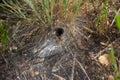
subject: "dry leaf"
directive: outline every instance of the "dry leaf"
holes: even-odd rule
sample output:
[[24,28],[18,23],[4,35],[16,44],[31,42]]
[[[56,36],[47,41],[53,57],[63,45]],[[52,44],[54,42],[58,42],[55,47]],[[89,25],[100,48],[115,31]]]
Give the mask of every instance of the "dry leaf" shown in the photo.
[[34,70],[30,70],[29,72],[32,77],[35,76],[35,71]]
[[104,54],[102,55],[98,58],[100,63],[107,66],[112,65],[111,61],[110,56],[109,54]]
[[109,75],[108,78],[108,80],[114,80],[114,77],[111,75]]

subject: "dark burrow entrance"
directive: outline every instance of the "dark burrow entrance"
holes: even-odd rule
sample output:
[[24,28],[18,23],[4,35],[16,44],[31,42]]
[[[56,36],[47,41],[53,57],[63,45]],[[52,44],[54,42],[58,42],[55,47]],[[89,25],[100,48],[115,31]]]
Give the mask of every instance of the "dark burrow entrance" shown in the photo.
[[62,28],[56,28],[55,31],[56,36],[59,37],[63,35],[64,33],[64,29]]

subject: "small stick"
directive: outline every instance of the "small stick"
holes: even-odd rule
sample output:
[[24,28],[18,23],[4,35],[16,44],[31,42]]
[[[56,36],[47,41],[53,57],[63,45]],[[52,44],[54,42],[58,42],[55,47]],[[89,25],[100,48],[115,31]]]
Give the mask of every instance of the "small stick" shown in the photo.
[[88,79],[89,80],[90,80],[90,79],[86,71],[80,62],[76,59],[75,58],[76,61],[79,65],[85,74]]
[[120,40],[120,38],[119,38],[115,40],[105,48],[99,52],[97,54],[93,59],[93,60],[97,58],[105,51],[110,49],[110,45],[111,47],[113,43],[119,40]]
[[75,53],[73,60],[72,72],[71,76],[71,80],[74,80],[74,75],[75,63],[76,55]]
[[[118,15],[118,13],[117,13],[114,18],[111,24],[110,23],[110,27],[113,26],[114,21],[115,23],[116,15]],[[118,12],[120,12],[120,8],[119,7]]]

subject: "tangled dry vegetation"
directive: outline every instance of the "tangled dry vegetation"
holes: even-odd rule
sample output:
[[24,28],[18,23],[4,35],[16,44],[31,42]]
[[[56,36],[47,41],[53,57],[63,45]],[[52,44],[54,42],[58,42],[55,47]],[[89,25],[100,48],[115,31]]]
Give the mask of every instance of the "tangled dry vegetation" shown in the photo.
[[0,3],[0,79],[3,80],[120,80],[120,42],[119,23],[120,19],[119,15],[120,11],[120,0],[100,0],[102,1],[94,0],[38,0],[2,0]]

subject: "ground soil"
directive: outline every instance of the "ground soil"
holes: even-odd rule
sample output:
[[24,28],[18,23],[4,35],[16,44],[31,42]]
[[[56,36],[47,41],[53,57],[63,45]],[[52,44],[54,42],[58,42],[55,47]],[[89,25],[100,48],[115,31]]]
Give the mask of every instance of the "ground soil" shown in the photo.
[[[112,44],[115,51],[115,54],[118,65],[120,67],[120,38],[120,34],[116,28],[113,24],[113,28],[109,28],[109,30],[104,34],[98,35],[98,34],[94,32],[95,28],[91,27],[95,25],[94,20],[96,19],[94,15],[97,13],[94,9],[93,11],[91,7],[88,11],[83,8],[82,12],[80,14],[76,19],[76,21],[71,23],[57,22],[51,25],[46,26],[41,28],[41,24],[38,19],[30,22],[24,21],[24,20],[17,22],[17,27],[16,25],[8,30],[9,34],[11,37],[8,46],[6,50],[6,55],[4,56],[0,56],[0,80],[110,80],[107,78],[111,75],[114,75],[114,71],[113,66],[106,66],[99,63],[98,58],[101,55],[105,53],[109,54],[110,50],[109,49]],[[48,40],[50,41],[50,45],[55,45],[51,47],[55,46],[55,50],[49,52],[50,50],[49,49],[46,53],[44,48],[41,50],[39,50]],[[64,30],[64,32],[59,37],[56,33],[56,29],[60,29],[59,28]],[[39,55],[42,50],[45,52],[42,57],[40,56]],[[111,20],[110,23],[111,23],[114,17],[109,15]],[[89,30],[85,28],[87,27],[92,30],[94,31],[92,32]],[[37,49],[37,54],[33,51]],[[101,42],[106,44],[102,46]],[[48,53],[50,54],[45,54]]]

